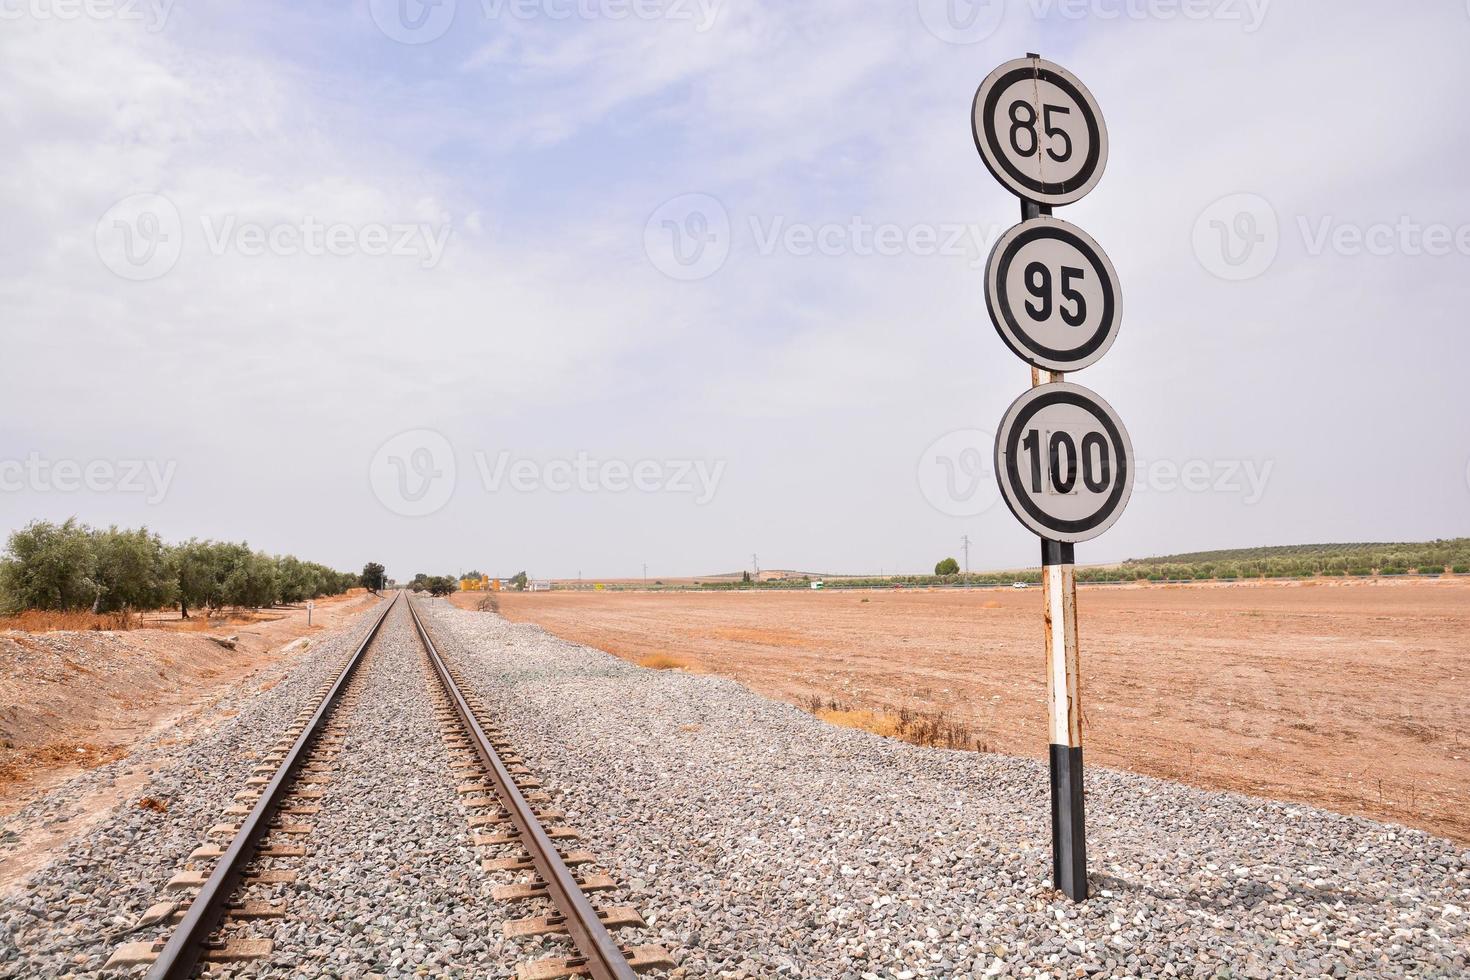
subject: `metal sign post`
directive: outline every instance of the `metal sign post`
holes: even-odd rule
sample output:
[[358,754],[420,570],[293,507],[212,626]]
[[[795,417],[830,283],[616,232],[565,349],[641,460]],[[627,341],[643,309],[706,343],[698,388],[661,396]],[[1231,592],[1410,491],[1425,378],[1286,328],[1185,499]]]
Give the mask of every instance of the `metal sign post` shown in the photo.
[[1077,624],[1073,544],[1042,539],[1042,582],[1046,605],[1044,614],[1049,721],[1049,759],[1052,811],[1053,885],[1076,902],[1088,898],[1082,752],[1082,711],[1080,701],[1080,663]]
[[982,82],[972,107],[972,131],[981,156],[990,172],[1021,199],[1021,221],[998,240],[987,262],[985,296],[991,319],[1006,347],[1031,366],[1032,388],[1012,403],[996,433],[995,470],[1004,500],[1017,519],[1040,537],[1048,701],[1054,886],[1076,902],[1088,895],[1074,544],[1100,535],[1117,520],[1132,493],[1132,444],[1115,410],[1091,391],[1065,381],[1065,374],[1095,364],[1114,344],[1121,319],[1121,288],[1113,265],[1097,242],[1079,228],[1051,216],[1051,207],[1077,201],[1098,183],[1107,159],[1108,141],[1100,110],[1085,86],[1065,69],[1032,55],[1001,65]]

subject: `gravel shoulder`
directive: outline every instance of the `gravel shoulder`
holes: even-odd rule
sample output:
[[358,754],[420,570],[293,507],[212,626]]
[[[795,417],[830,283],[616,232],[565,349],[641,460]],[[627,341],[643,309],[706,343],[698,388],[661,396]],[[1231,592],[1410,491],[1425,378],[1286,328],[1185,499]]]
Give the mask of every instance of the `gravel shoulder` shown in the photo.
[[456,658],[532,767],[565,793],[559,803],[690,976],[746,977],[1177,976],[1463,976],[1470,972],[1470,855],[1448,840],[1392,825],[1093,767],[1087,781],[1093,900],[1077,907],[1051,891],[1046,766],[1029,759],[921,748],[835,727],[720,678],[652,671],[500,617],[436,604],[422,606],[446,655]]

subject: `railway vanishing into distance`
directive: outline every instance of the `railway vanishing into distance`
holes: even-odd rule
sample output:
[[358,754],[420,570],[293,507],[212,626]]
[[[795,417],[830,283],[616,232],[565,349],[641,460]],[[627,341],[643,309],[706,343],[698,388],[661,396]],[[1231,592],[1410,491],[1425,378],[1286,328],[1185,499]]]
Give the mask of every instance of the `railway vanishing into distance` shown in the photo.
[[[524,907],[526,914],[501,923],[507,939],[563,938],[565,950],[514,964],[518,980],[552,980],[569,977],[620,980],[675,966],[667,951],[657,945],[628,943],[619,939],[646,926],[636,907],[608,905],[602,898],[618,889],[618,882],[597,867],[596,855],[578,846],[579,832],[558,822],[566,816],[486,712],[483,701],[437,647],[412,598],[400,590],[380,605],[368,630],[331,681],[259,757],[259,762],[220,820],[164,886],[158,900],[128,932],[135,936],[117,947],[103,970],[140,972],[145,965],[148,980],[182,980],[213,964],[257,964],[277,954],[269,924],[292,917],[292,890],[304,884],[301,864],[324,831],[313,822],[327,809],[336,760],[354,736],[354,716],[361,697],[360,673],[388,632],[413,635],[433,680],[434,715],[447,751],[448,767],[430,774],[455,787],[465,821],[462,832],[479,853],[482,870],[500,879],[491,892],[495,900]],[[403,675],[403,684],[418,684],[418,677]],[[348,829],[365,834],[369,826]],[[272,969],[294,967],[274,962]]]

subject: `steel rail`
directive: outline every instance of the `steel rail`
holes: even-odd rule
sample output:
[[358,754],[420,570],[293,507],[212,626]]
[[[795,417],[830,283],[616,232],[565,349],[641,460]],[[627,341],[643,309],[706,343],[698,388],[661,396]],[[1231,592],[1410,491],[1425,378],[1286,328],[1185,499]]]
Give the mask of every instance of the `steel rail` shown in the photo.
[[565,920],[565,925],[587,971],[594,980],[635,980],[637,975],[563,860],[558,850],[496,751],[449,671],[410,599],[407,604],[415,626],[441,684],[451,699],[477,754],[496,785],[497,791],[538,875],[547,887],[548,896]]
[[245,866],[254,857],[260,841],[268,831],[270,818],[293,781],[297,769],[310,752],[312,745],[366,651],[399,598],[401,592],[388,602],[287,754],[193,901],[184,917],[146,975],[147,980],[180,980],[190,977],[209,948],[210,940],[243,876]]

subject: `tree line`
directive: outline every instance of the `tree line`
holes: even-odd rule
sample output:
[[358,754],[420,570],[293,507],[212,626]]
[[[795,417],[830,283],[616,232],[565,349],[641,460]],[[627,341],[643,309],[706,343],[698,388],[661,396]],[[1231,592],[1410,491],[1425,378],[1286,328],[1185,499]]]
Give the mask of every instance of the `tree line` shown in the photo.
[[340,594],[360,584],[360,577],[288,555],[271,555],[251,549],[248,544],[196,539],[170,546],[149,529],[92,528],[71,518],[61,524],[37,520],[10,535],[0,562],[0,612],[12,614],[27,610],[123,613],[177,605],[185,619],[193,609],[215,612],[225,607],[257,608]]
[[1470,537],[1418,543],[1345,543],[1268,547],[1182,554],[1148,559],[1131,559],[1122,565],[1122,577],[1156,580],[1285,577],[1396,575],[1411,573],[1437,575],[1450,571],[1459,574],[1470,572]]
[[421,572],[416,574],[407,587],[412,591],[426,592],[433,596],[446,596],[458,590],[458,578],[451,576],[431,576]]
[[[1119,565],[1077,568],[1075,574],[1078,582],[1109,583],[1141,581],[1158,582],[1323,577],[1470,574],[1470,537],[1415,543],[1369,543],[1302,545],[1236,549],[1127,560]],[[878,577],[828,576],[828,586],[850,588],[920,587],[968,585],[994,586],[1022,582],[1033,585],[1040,581],[1040,568],[992,572],[961,573],[957,560],[948,556],[935,566],[934,575],[901,575]],[[695,582],[696,587],[708,590],[751,588],[773,590],[809,588],[811,576],[752,582],[747,571],[740,581]]]

